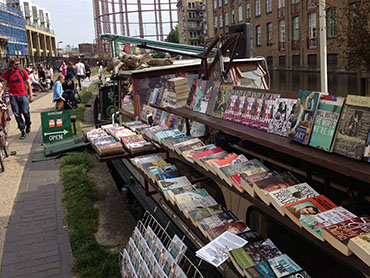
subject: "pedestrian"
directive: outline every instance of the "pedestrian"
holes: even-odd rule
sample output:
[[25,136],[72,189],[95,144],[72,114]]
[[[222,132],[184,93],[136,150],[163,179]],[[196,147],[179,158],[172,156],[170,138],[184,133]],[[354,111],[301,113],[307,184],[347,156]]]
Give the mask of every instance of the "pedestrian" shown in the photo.
[[61,66],[60,66],[59,70],[65,77],[67,74],[67,66],[65,61],[64,60]]
[[[18,125],[18,129],[22,132],[20,138],[22,141],[25,137],[25,133],[29,133],[31,129],[31,120],[29,108],[29,103],[33,101],[32,88],[30,80],[28,74],[26,70],[20,68],[20,59],[16,58],[10,60],[9,64],[9,68],[3,73],[4,84],[0,92],[0,98],[9,84],[9,90],[12,110]],[[27,95],[27,88],[28,90],[28,98]],[[22,117],[23,114],[24,120]]]
[[72,61],[68,62],[68,66],[66,70],[66,74],[65,79],[73,80],[75,76],[75,69],[72,62],[70,62]]
[[45,73],[44,68],[42,64],[39,64],[37,68],[38,72],[39,80],[42,84],[44,84],[46,76]]
[[88,65],[87,61],[84,62],[85,66],[85,69],[86,77],[88,80],[89,81],[90,81],[91,71],[89,64]]
[[52,80],[54,79],[53,70],[52,66],[49,63],[46,67],[45,73],[46,81],[47,84],[50,84],[50,89],[53,88],[54,81]]
[[74,96],[74,94],[73,90],[67,89],[68,90],[64,90],[62,85],[64,81],[65,77],[61,74],[60,74],[55,84],[53,91],[53,102],[54,102],[60,99],[68,103],[73,107],[71,108],[76,108],[77,106],[77,102]]
[[79,90],[83,89],[81,87],[81,80],[83,80],[85,76],[86,71],[85,66],[81,61],[82,60],[78,59],[78,63],[75,66],[76,71],[77,75],[78,84],[79,86]]
[[39,92],[41,92],[39,91],[45,92],[46,90],[43,85],[39,82],[40,79],[38,75],[38,70],[36,69],[35,68],[29,76],[30,81],[33,88]]
[[103,86],[105,83],[104,71],[103,64],[102,62],[98,62],[99,70],[99,80],[102,81]]
[[31,63],[30,62],[27,66],[26,70],[27,70],[28,75],[30,75],[32,73],[33,69],[33,64]]

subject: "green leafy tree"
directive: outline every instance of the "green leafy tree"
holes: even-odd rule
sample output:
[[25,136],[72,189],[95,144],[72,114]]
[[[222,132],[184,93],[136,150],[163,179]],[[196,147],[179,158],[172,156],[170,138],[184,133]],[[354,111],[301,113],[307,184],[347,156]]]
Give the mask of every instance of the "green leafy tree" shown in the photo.
[[179,43],[179,34],[178,25],[176,25],[175,28],[172,29],[167,37],[167,41],[170,42],[175,43]]

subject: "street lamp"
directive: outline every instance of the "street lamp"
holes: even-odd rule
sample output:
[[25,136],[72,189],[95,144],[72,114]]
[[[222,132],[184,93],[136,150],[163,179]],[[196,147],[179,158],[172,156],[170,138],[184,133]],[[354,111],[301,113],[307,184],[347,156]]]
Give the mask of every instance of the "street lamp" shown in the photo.
[[57,41],[57,47],[58,57],[59,55],[59,51],[60,47],[59,49],[59,44],[63,43],[63,41],[59,41],[58,43]]

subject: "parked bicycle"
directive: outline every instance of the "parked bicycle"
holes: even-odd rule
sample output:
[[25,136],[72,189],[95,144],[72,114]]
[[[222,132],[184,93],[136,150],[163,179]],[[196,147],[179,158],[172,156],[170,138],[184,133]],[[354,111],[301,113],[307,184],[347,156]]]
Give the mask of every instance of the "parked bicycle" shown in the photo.
[[9,149],[8,136],[10,120],[11,120],[9,112],[10,101],[10,97],[8,93],[5,93],[0,101],[0,166],[2,171],[5,171],[4,160],[4,158],[9,156],[10,154]]

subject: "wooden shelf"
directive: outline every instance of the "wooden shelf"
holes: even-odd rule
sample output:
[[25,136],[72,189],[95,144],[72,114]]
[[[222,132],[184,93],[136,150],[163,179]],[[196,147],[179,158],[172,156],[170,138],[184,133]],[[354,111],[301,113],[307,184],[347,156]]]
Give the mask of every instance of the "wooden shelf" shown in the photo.
[[312,165],[325,169],[327,169],[335,173],[366,183],[370,183],[370,163],[355,160],[336,154],[323,151],[291,141],[287,138],[272,134],[252,128],[220,119],[185,108],[159,107],[160,106],[151,105],[154,107],[182,117],[188,119],[197,121],[215,129],[217,129],[226,133],[254,143],[260,145],[265,148],[270,149],[300,160]]
[[300,235],[311,242],[315,245],[323,250],[337,260],[351,268],[354,268],[370,276],[370,268],[363,262],[354,255],[350,256],[346,256],[341,253],[334,248],[326,242],[322,242],[316,238],[304,229],[298,226],[286,216],[282,216],[277,210],[272,207],[268,206],[260,200],[251,196],[245,192],[241,193],[234,187],[232,187],[223,180],[217,176],[195,163],[190,162],[175,152],[167,148],[165,148],[170,155],[170,157],[177,159],[184,163],[185,163],[204,175],[209,177],[212,180],[216,182],[219,186],[223,186],[229,189],[244,198],[251,202],[255,207],[262,211],[266,214],[287,227],[291,230]]

